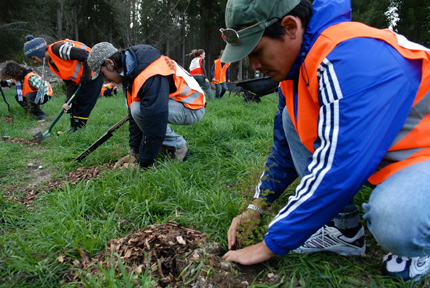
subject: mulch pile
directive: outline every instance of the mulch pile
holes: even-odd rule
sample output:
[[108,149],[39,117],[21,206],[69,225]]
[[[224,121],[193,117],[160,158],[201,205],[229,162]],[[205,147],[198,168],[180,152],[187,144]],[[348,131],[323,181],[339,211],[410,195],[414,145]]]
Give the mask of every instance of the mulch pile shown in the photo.
[[82,180],[87,181],[93,178],[98,178],[102,172],[108,170],[112,170],[114,166],[114,164],[110,163],[102,163],[104,164],[90,166],[86,167],[80,167],[75,170],[76,171],[68,172],[66,176],[67,182],[72,183],[76,183]]
[[90,259],[87,253],[81,250],[80,254],[82,258],[78,260],[63,256],[58,257],[59,262],[72,264],[71,274],[68,277],[70,282],[80,282],[81,270],[94,274],[100,274],[101,270],[98,265],[105,269],[109,266],[114,265],[116,271],[121,278],[121,271],[118,265],[118,255],[127,273],[134,272],[140,274],[144,273],[148,269],[148,273],[158,280],[157,286],[164,287],[175,282],[183,268],[185,268],[186,260],[178,258],[191,253],[195,247],[205,244],[207,235],[201,232],[183,227],[183,225],[178,225],[170,223],[156,225],[152,225],[135,233],[119,239],[113,239],[108,242],[106,250],[95,255]]
[[[255,266],[240,273],[235,265],[221,260],[219,255],[224,254],[216,243],[208,243],[206,234],[196,230],[186,228],[181,224],[168,223],[157,225],[150,225],[146,228],[138,231],[125,237],[108,241],[105,251],[96,254],[91,258],[83,249],[79,250],[80,260],[69,256],[59,255],[58,261],[71,266],[70,270],[63,272],[65,275],[63,283],[77,283],[90,274],[99,279],[104,279],[101,267],[105,270],[114,269],[118,278],[122,278],[122,268],[133,280],[140,274],[151,275],[152,279],[151,285],[158,288],[167,287],[185,287],[202,288],[221,287],[244,288],[254,281],[264,267]],[[268,276],[264,283],[269,283],[280,278],[273,276]],[[65,251],[65,255],[71,255],[70,251]]]

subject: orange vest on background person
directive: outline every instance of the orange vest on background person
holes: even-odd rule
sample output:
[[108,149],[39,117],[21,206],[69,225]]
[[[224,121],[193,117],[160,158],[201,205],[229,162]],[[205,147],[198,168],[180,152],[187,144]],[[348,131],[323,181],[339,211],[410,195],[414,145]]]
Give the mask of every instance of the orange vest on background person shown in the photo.
[[[296,119],[294,111],[293,80],[281,81],[280,86],[286,101],[286,107],[301,141],[309,151],[314,152],[313,143],[317,137],[319,109],[317,69],[330,52],[341,42],[352,38],[363,37],[379,39],[389,44],[407,59],[422,59],[422,79],[412,107],[422,101],[429,101],[430,93],[426,94],[430,88],[430,54],[422,50],[410,50],[399,45],[395,33],[388,30],[378,30],[356,22],[347,22],[332,26],[323,31],[314,44],[305,59],[300,69],[300,75],[309,75],[309,87],[300,76],[298,86],[298,113],[300,120]],[[410,165],[430,159],[430,114],[426,115],[412,130],[405,134],[399,134],[383,158],[396,159],[394,163],[384,166],[380,163],[373,175],[369,177],[368,181],[375,185],[379,184],[396,172]],[[412,154],[406,152],[417,148],[422,148]]]
[[221,61],[222,60],[218,59],[214,61],[215,65],[214,70],[214,77],[216,82],[212,81],[212,84],[221,83],[225,82],[227,80],[226,78],[227,70],[230,65],[230,63],[225,63],[223,67],[221,67]]
[[[84,44],[80,42],[74,41],[67,39],[58,41],[48,46],[47,50],[52,60],[59,71],[55,70],[48,61],[50,68],[60,79],[65,80],[69,80],[73,81],[78,84],[80,78],[83,74],[83,68],[82,63],[76,60],[65,60],[57,56],[53,53],[52,48],[55,44],[59,43],[68,42],[73,44],[77,48],[84,49],[89,52],[92,50]],[[91,76],[93,74],[91,71]]]
[[103,85],[101,91],[102,96],[105,96],[104,93],[108,88],[111,89],[112,89],[112,95],[116,88],[112,83],[108,83],[110,84]]
[[[38,91],[38,89],[36,89],[29,84],[29,79],[32,75],[33,76],[39,77],[36,73],[32,72],[28,73],[27,74],[24,78],[24,80],[22,84],[22,93],[24,98],[25,96],[25,95],[29,93],[33,93]],[[48,95],[51,96],[52,96],[53,92],[50,84],[48,82]],[[15,83],[16,85],[16,81],[15,79]]]
[[200,56],[197,56],[191,61],[189,69],[191,75],[204,75],[204,73],[202,67],[201,60],[204,59]]
[[129,107],[133,101],[139,101],[138,93],[141,87],[143,86],[147,79],[155,75],[168,76],[172,75],[176,86],[177,90],[169,94],[169,98],[181,103],[189,109],[195,110],[203,108],[206,102],[204,94],[196,80],[190,76],[185,70],[174,61],[166,56],[161,56],[147,67],[134,79],[132,87],[132,95],[127,91],[127,102]]

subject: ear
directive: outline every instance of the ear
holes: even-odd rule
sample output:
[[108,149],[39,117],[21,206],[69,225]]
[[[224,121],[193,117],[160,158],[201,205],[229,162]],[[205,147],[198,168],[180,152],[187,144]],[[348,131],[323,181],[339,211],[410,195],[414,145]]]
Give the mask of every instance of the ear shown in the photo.
[[284,27],[286,36],[292,38],[290,39],[295,39],[298,35],[298,31],[301,27],[301,19],[298,17],[290,15],[286,15],[281,21],[281,25]]
[[114,69],[114,62],[110,59],[106,59],[105,62],[106,65],[105,65],[108,71],[112,72]]

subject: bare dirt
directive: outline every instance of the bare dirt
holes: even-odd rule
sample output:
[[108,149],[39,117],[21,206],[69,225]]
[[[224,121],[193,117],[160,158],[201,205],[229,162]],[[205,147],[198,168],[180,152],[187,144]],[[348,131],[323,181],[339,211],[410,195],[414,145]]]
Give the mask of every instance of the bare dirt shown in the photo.
[[38,161],[32,161],[36,163],[30,163],[26,166],[31,170],[35,170],[31,174],[32,183],[21,186],[6,186],[2,188],[7,192],[2,195],[9,199],[23,204],[29,207],[38,196],[41,193],[50,193],[55,189],[59,189],[68,183],[75,184],[80,181],[87,181],[93,178],[98,178],[103,171],[113,169],[113,164],[107,163],[86,167],[80,167],[73,171],[67,173],[65,179],[59,179],[53,180],[51,174],[54,170],[50,169],[46,170],[41,170],[43,167],[36,162]]

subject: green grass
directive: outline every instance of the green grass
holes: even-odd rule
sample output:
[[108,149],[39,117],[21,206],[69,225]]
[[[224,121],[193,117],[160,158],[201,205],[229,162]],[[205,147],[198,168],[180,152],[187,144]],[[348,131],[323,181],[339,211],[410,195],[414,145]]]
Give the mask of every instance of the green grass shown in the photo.
[[[114,132],[114,136],[86,158],[81,164],[73,161],[109,128],[126,115],[125,99],[121,96],[99,99],[88,121],[88,127],[75,133],[55,137],[56,131],[66,131],[71,124],[66,113],[52,129],[51,136],[39,146],[34,147],[0,141],[0,183],[2,188],[0,202],[0,287],[60,287],[67,267],[55,259],[66,251],[67,255],[78,258],[80,248],[92,255],[102,250],[110,239],[123,237],[150,224],[164,223],[170,219],[208,234],[211,240],[220,243],[226,249],[226,233],[231,221],[250,200],[273,141],[272,137],[273,117],[277,109],[276,95],[265,96],[260,104],[243,102],[241,98],[227,95],[221,100],[215,100],[208,103],[205,117],[198,124],[190,126],[172,126],[176,132],[184,136],[191,151],[190,159],[181,164],[162,164],[156,169],[151,169],[144,172],[129,170],[121,172],[106,171],[99,178],[73,185],[67,185],[50,193],[40,193],[31,206],[26,207],[13,199],[21,197],[25,186],[35,180],[28,163],[36,163],[51,171],[54,178],[65,179],[66,173],[81,167],[116,161],[128,152],[128,123]],[[267,272],[271,271],[281,275],[281,280],[272,287],[410,287],[381,277],[379,270],[383,253],[370,234],[367,238],[369,252],[379,257],[342,257],[335,254],[323,253],[308,255],[291,254],[282,257],[277,256],[265,263]],[[44,132],[50,127],[46,122],[42,127],[15,102],[14,89],[4,90],[15,120],[12,124],[0,120],[0,135],[30,139],[37,130]],[[151,287],[151,277],[146,273],[135,279],[132,275],[115,275],[113,267],[102,271],[104,277],[90,276],[84,278],[83,284],[88,287]],[[254,241],[260,241],[270,220],[293,192],[292,186],[273,206],[272,213],[264,216],[261,227],[254,234]],[[55,98],[41,107],[51,121],[57,116],[65,99],[63,95]],[[365,202],[371,192],[364,188],[356,197],[358,204]],[[0,100],[0,117],[10,116],[5,103]],[[16,186],[13,192],[6,190],[6,186]],[[124,226],[118,224],[125,220],[131,224]],[[269,287],[259,285],[256,281],[251,287]],[[418,285],[428,284],[428,279]]]

